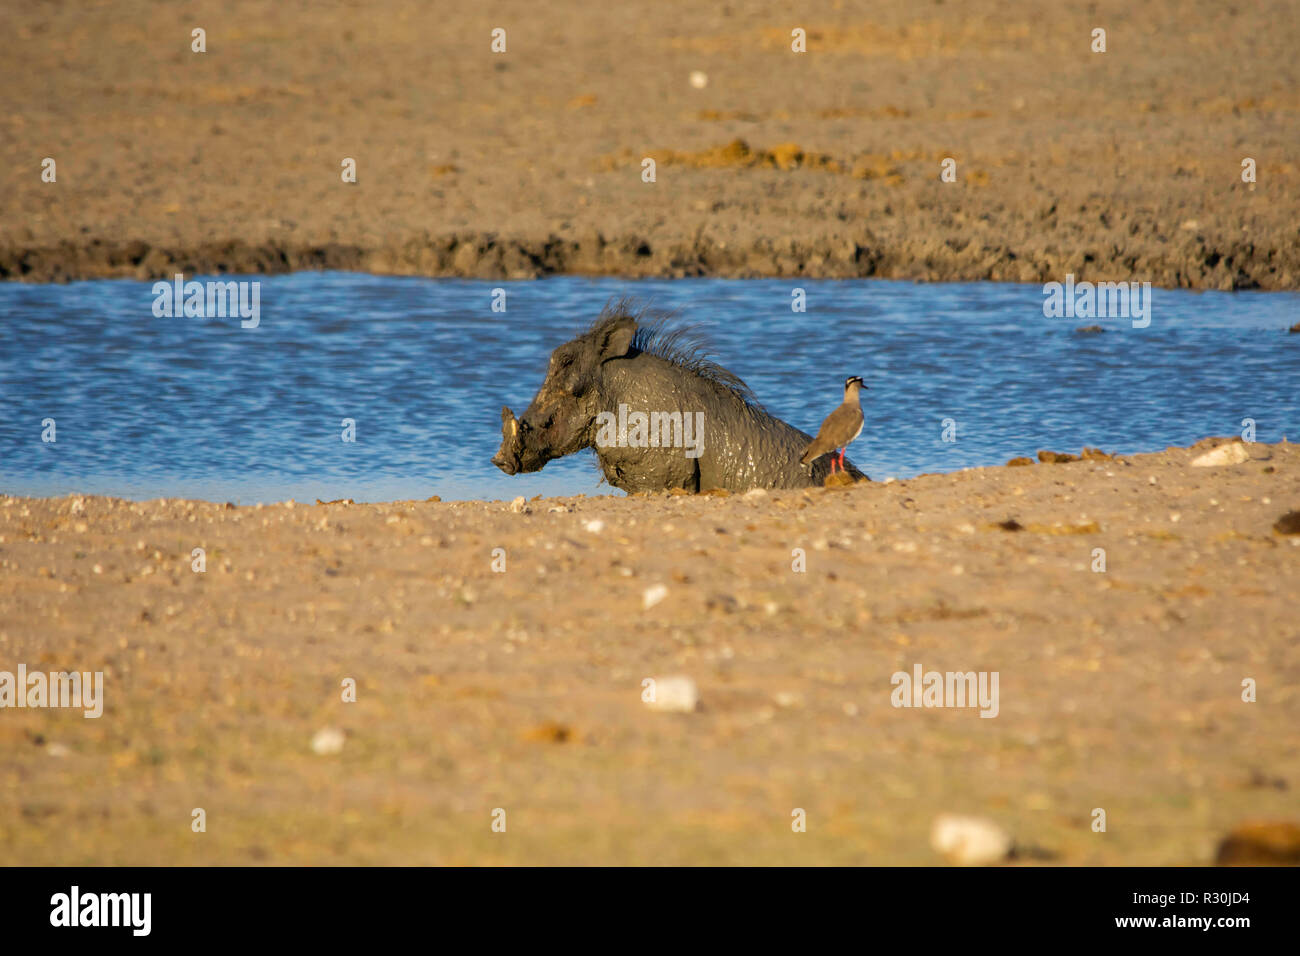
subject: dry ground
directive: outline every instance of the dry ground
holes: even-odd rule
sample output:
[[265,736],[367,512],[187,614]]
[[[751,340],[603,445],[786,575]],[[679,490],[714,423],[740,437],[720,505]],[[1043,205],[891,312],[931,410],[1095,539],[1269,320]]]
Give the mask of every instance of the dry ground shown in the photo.
[[[159,2],[7,4],[0,12],[0,276],[32,280],[327,267],[414,274],[523,277],[565,272],[630,275],[845,276],[1062,281],[1065,275],[1203,288],[1300,289],[1300,18],[1287,0],[1226,4],[1205,0],[1047,4],[1031,0],[912,3],[744,3],[430,3]],[[657,183],[641,182],[641,159],[659,159]],[[790,51],[792,28],[807,30],[807,54]],[[57,160],[57,184],[40,181],[42,158]],[[340,181],[345,156],[358,161],[358,183]],[[939,181],[943,158],[957,160],[957,183]],[[490,52],[492,28],[506,28],[506,53]],[[193,28],[207,30],[207,53],[190,52]],[[1244,157],[1258,162],[1257,184],[1241,182]],[[1093,29],[1107,30],[1107,52],[1091,52]]]
[[[940,811],[972,812],[1000,822],[1035,859],[1082,865],[1208,863],[1221,836],[1244,819],[1294,819],[1300,776],[1300,623],[1295,604],[1300,538],[1273,530],[1279,515],[1300,508],[1300,450],[1252,444],[1248,463],[1194,469],[1184,448],[1124,459],[984,469],[841,489],[722,496],[536,499],[519,512],[504,504],[429,502],[239,507],[179,500],[136,503],[108,498],[0,499],[0,670],[104,670],[106,707],[98,720],[63,710],[0,710],[0,840],[6,864],[930,863],[929,824]],[[890,675],[919,663],[929,670],[999,672],[1000,713],[892,708]],[[696,713],[657,713],[640,701],[643,678],[689,675],[701,692]],[[313,753],[313,736],[327,727],[346,733],[340,753]],[[791,833],[792,809],[807,811],[808,832]],[[1093,808],[1107,810],[1107,832],[1090,830]],[[343,679],[356,679],[357,702],[341,701]],[[491,832],[493,809],[506,810],[506,833]],[[191,812],[206,810],[206,833],[191,832]],[[668,594],[648,610],[643,595],[659,584]],[[1258,684],[1257,703],[1241,700],[1244,678]],[[192,571],[193,548],[206,549],[206,572]],[[792,571],[793,549],[806,551],[806,572]],[[1095,548],[1105,549],[1106,571],[1093,571]]]

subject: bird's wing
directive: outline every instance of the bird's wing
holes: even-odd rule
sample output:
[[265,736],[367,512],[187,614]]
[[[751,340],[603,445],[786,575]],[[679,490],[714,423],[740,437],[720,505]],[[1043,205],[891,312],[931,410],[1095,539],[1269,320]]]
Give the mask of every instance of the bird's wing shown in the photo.
[[841,426],[847,426],[847,415],[851,410],[841,405],[827,417],[822,424],[816,436],[810,444],[801,459],[807,461],[811,457],[815,458],[839,447],[832,436],[841,430]]

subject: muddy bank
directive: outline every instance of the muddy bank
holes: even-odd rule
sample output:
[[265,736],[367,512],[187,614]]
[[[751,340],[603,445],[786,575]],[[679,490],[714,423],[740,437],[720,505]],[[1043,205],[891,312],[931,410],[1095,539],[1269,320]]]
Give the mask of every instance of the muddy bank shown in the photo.
[[867,278],[955,281],[1049,282],[1069,274],[1089,279],[1136,279],[1168,288],[1290,290],[1298,287],[1294,277],[1300,274],[1300,245],[1258,256],[1254,243],[1241,243],[1226,251],[1206,246],[1202,236],[1177,250],[1114,251],[1099,258],[1090,252],[1064,256],[1055,248],[1013,249],[1006,245],[953,244],[941,240],[884,242],[869,237],[773,241],[759,237],[747,248],[705,239],[661,242],[635,235],[612,241],[598,235],[585,241],[552,235],[533,240],[488,235],[411,239],[399,245],[371,249],[341,244],[299,246],[270,240],[260,245],[234,242],[163,248],[140,242],[62,243],[53,247],[0,249],[0,278],[52,282],[91,278],[169,279],[175,274],[270,274],[302,270],[345,270],[381,274],[494,279],[528,279],[560,274],[641,278],[721,277],[726,278]]
[[[1300,776],[1300,656],[1292,586],[1300,565],[1300,471],[1296,446],[1207,444],[1153,454],[992,468],[844,488],[718,496],[583,497],[499,503],[437,501],[244,507],[178,499],[137,503],[108,498],[0,499],[0,669],[103,671],[103,717],[50,709],[0,710],[0,833],[9,861],[26,864],[289,863],[935,863],[930,826],[943,813],[976,814],[1003,828],[1030,861],[1084,865],[1212,863],[1222,838],[1244,821],[1293,821]],[[999,673],[998,709],[894,707],[892,678],[919,665],[926,671]],[[643,701],[647,677],[664,689],[654,708]],[[794,809],[806,811],[807,832],[791,834]],[[206,811],[206,832],[191,829],[195,808]],[[492,832],[495,810],[505,811],[506,833]],[[1093,831],[1096,808],[1106,810],[1106,832]]]
[[[0,111],[0,160],[11,173],[0,196],[0,277],[31,281],[328,268],[418,275],[517,278],[549,275],[870,277],[1005,281],[1130,280],[1201,289],[1300,289],[1300,167],[1296,159],[1300,28],[1286,3],[1227,8],[1210,2],[1103,3],[1043,20],[1035,3],[981,1],[920,9],[814,4],[793,16],[778,5],[603,9],[572,3],[435,11],[387,0],[359,20],[350,9],[261,2],[180,10],[134,1],[94,10],[30,7],[3,14],[0,55],[10,68]],[[807,53],[791,52],[791,28],[807,30]],[[207,29],[207,52],[190,52],[193,28]],[[507,51],[491,52],[490,30],[507,29]],[[1091,30],[1107,29],[1107,52],[1092,53]],[[641,180],[644,159],[656,160],[655,183]],[[56,182],[42,181],[44,159],[56,161]],[[345,159],[356,161],[356,183],[341,179]],[[1255,161],[1255,182],[1242,182],[1243,160]]]

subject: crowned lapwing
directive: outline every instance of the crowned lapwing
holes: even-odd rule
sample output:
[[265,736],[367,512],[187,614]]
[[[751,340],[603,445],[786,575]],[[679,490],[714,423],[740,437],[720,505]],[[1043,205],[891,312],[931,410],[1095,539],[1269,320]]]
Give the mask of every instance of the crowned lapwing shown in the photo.
[[836,461],[844,471],[843,461],[846,447],[861,434],[864,418],[860,404],[859,391],[865,388],[862,377],[854,376],[844,381],[844,402],[824,420],[816,436],[800,459],[801,464],[808,465],[825,454],[838,451],[838,456],[832,458],[831,473],[835,472]]

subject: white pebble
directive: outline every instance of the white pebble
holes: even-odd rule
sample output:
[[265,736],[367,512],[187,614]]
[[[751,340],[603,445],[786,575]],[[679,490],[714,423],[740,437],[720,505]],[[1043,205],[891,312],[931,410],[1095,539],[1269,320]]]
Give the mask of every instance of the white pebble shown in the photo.
[[1006,860],[1012,850],[1012,841],[1008,834],[991,821],[981,818],[942,813],[934,821],[931,831],[931,844],[934,850],[953,863],[964,866],[977,866],[993,864]]
[[329,727],[319,730],[313,737],[311,743],[312,751],[319,755],[331,755],[341,753],[345,740],[344,732],[337,728]]
[[1250,456],[1243,443],[1234,442],[1221,445],[1199,456],[1191,461],[1191,466],[1200,467],[1209,467],[1239,464],[1249,460]]
[[694,712],[697,708],[699,701],[698,687],[692,678],[683,676],[655,678],[654,699],[646,702],[647,706],[657,711],[684,713]]
[[646,589],[643,595],[643,608],[647,610],[655,606],[667,597],[668,593],[667,587],[661,584],[657,584]]
[[587,531],[593,534],[598,534],[604,529],[604,522],[599,519],[593,519],[586,522],[584,526]]

